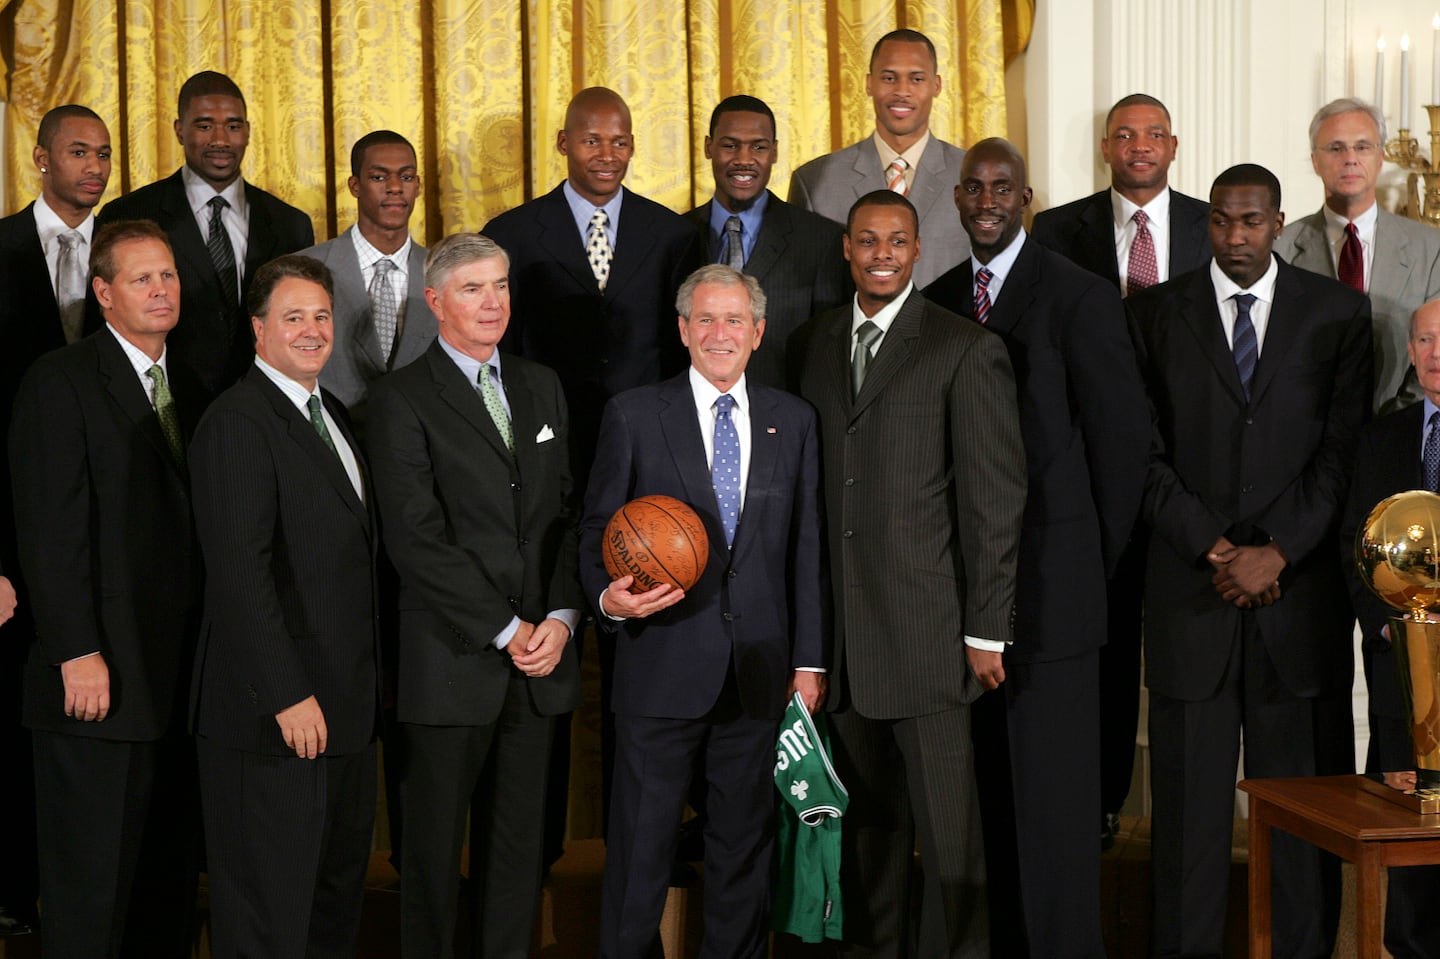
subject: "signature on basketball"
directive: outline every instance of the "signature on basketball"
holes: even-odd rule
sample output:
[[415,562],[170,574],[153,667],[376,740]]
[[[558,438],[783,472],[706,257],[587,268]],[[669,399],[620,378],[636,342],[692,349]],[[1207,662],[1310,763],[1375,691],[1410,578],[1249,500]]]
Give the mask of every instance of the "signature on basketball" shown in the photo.
[[610,532],[611,556],[624,572],[634,576],[632,590],[637,586],[647,590],[661,584],[663,580],[655,578],[644,566],[652,561],[648,553],[641,551],[632,553],[629,540],[621,529],[617,528]]

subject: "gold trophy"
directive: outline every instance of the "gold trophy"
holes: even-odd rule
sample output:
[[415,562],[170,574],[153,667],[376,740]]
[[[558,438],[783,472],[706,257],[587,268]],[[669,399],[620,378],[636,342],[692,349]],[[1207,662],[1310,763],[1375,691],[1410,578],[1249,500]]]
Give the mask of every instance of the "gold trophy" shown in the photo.
[[1363,580],[1382,601],[1407,615],[1393,617],[1389,623],[1389,633],[1411,722],[1417,781],[1413,794],[1377,785],[1372,791],[1421,813],[1440,813],[1440,620],[1431,615],[1440,607],[1440,495],[1416,489],[1391,496],[1374,506],[1359,534],[1355,557]]

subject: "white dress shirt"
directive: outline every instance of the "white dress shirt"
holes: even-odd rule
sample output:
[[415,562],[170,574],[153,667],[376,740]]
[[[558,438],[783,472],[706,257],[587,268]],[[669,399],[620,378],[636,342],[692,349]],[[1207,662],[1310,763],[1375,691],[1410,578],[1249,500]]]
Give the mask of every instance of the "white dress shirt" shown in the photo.
[[1278,267],[1272,253],[1269,267],[1259,280],[1248,289],[1242,289],[1223,273],[1212,258],[1210,265],[1210,274],[1226,339],[1232,350],[1234,345],[1234,330],[1238,308],[1232,297],[1240,293],[1253,294],[1257,298],[1250,308],[1250,316],[1257,340],[1257,359],[1263,355],[1264,343],[1278,275]]
[[185,185],[187,200],[195,217],[202,242],[208,241],[211,212],[209,201],[216,195],[222,196],[230,205],[222,211],[222,222],[230,238],[237,270],[237,288],[243,288],[244,270],[248,245],[248,205],[245,194],[243,178],[238,177],[222,190],[217,191],[187,165],[182,167],[182,179]]
[[973,254],[969,257],[972,270],[972,301],[978,293],[978,282],[976,278],[980,269],[984,268],[990,271],[993,275],[986,288],[992,307],[997,302],[1009,272],[1013,267],[1026,240],[1026,234],[1023,228],[1005,249],[991,258],[990,262],[982,264]]
[[[43,250],[50,277],[51,289],[55,289],[58,279],[57,273],[60,250],[59,236],[71,229],[47,204],[42,193],[34,202],[33,211],[37,233]],[[84,241],[79,251],[83,263],[88,263],[95,224],[95,217],[92,210],[75,230],[80,233]]]
[[[718,414],[716,403],[722,392],[692,366],[688,374],[700,430],[705,449],[707,474],[714,467],[714,435]],[[736,433],[740,449],[740,495],[741,517],[748,483],[748,475],[751,456],[751,430],[748,395],[744,373],[727,392],[734,401],[731,411],[731,420]]]
[[1139,206],[1112,188],[1111,193],[1113,218],[1120,289],[1125,291],[1128,280],[1128,264],[1130,253],[1138,227],[1132,218],[1137,210],[1144,210],[1148,219],[1147,228],[1151,235],[1155,253],[1158,283],[1169,280],[1169,248],[1170,238],[1169,219],[1171,191],[1167,188],[1162,190],[1147,205]]
[[[1375,236],[1378,219],[1378,204],[1372,204],[1370,208],[1353,220],[1356,227],[1363,254],[1364,283],[1367,293],[1370,289],[1375,249]],[[1335,277],[1339,277],[1340,257],[1346,240],[1346,227],[1351,221],[1336,213],[1327,206],[1322,208],[1325,222],[1325,233],[1332,255],[1332,262],[1335,268]]]
[[870,317],[865,316],[859,304],[858,294],[852,298],[851,353],[852,360],[859,345],[856,335],[861,325],[868,321],[879,328],[880,334],[870,346],[872,358],[878,356],[886,335],[901,307],[915,289],[912,282],[893,300]]
[[[282,392],[296,407],[306,420],[310,420],[309,400],[311,396],[321,396],[318,385],[312,390],[308,390],[301,384],[285,375],[257,355],[254,363]],[[324,404],[322,396],[321,414],[345,471],[357,496],[364,502],[363,487],[357,459],[339,427]]]

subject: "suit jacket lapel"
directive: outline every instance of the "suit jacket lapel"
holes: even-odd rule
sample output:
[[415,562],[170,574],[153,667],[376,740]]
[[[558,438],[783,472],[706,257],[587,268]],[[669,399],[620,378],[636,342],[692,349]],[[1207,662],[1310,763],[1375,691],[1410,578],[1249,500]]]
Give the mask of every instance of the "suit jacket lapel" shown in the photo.
[[920,169],[908,194],[908,198],[919,214],[922,221],[942,195],[947,196],[952,195],[955,184],[947,177],[942,145],[938,138],[932,135],[921,157],[919,165]]
[[511,454],[493,421],[475,384],[469,382],[455,363],[444,351],[437,340],[425,354],[440,398],[462,416],[486,441],[496,453],[508,461],[512,459]]
[[537,449],[536,438],[542,426],[537,419],[535,398],[529,381],[515,363],[504,367],[504,389],[511,410],[512,433],[514,441],[514,461],[522,476],[533,475],[536,468],[535,459]]
[[100,376],[107,392],[115,403],[177,474],[181,474],[159,424],[158,416],[127,355],[109,330],[100,330],[91,335],[96,348]]
[[750,431],[750,459],[746,483],[746,495],[731,554],[737,557],[759,533],[765,522],[763,506],[767,499],[759,493],[771,488],[780,444],[783,438],[776,417],[776,405],[773,395],[761,385],[752,383],[747,385],[751,407],[749,411]]
[[1252,383],[1251,404],[1257,405],[1275,377],[1277,370],[1294,361],[1297,356],[1295,346],[1308,313],[1305,302],[1305,293],[1287,266],[1280,266],[1266,328],[1265,338]]
[[1002,334],[1012,331],[1035,298],[1035,288],[1042,280],[1039,258],[1038,245],[1031,239],[1027,237],[993,304],[986,328],[994,332]]
[[770,193],[755,245],[745,265],[745,272],[763,284],[765,277],[777,263],[782,261],[790,242],[790,237],[793,227],[787,211],[779,204],[774,196]]
[[1113,201],[1111,191],[1105,190],[1093,195],[1092,200],[1083,207],[1080,213],[1077,237],[1080,249],[1084,250],[1085,266],[1118,286],[1119,279],[1118,263],[1115,248]]
[[[550,259],[562,266],[582,288],[592,292],[598,292],[597,284],[587,258],[584,245],[563,192],[563,184],[547,194],[540,206],[537,227],[537,241],[547,250]],[[622,215],[622,224],[626,218]]]
[[1216,294],[1207,270],[1197,274],[1187,291],[1187,305],[1181,312],[1181,318],[1198,341],[1200,352],[1209,358],[1217,374],[1242,407],[1246,402],[1231,348],[1226,339],[1216,300]]
[[[640,266],[650,255],[656,239],[648,209],[635,202],[622,203],[619,225],[616,231],[616,242],[609,276],[604,294],[606,299],[616,298],[633,276],[640,275]],[[627,192],[627,199],[633,199],[635,194]],[[588,259],[585,268],[589,272]]]
[[1189,244],[1191,233],[1206,234],[1205,216],[1192,215],[1189,205],[1178,203],[1176,192],[1172,189],[1170,193],[1169,232],[1170,236],[1169,253],[1169,271],[1167,276],[1172,279],[1188,271],[1189,267],[1184,255]]
[[246,182],[244,186],[248,211],[248,220],[243,290],[247,287],[251,279],[260,266],[274,258],[274,250],[278,242],[267,206],[259,189]]
[[1370,289],[1399,290],[1404,288],[1413,266],[1408,239],[1402,231],[1396,228],[1389,214],[1380,211],[1375,230],[1375,253],[1373,257],[1373,273],[1369,285]]
[[[1294,252],[1290,261],[1292,265],[1299,266],[1332,278],[1337,278],[1334,260],[1324,233],[1324,209],[1314,217],[1302,219],[1295,227],[1296,233],[1292,241]],[[1381,261],[1379,246],[1379,230],[1377,224],[1377,255],[1374,260],[1378,265]]]
[[926,302],[918,289],[914,289],[904,302],[881,343],[878,353],[873,357],[860,392],[856,398],[851,411],[851,419],[857,416],[882,393],[886,385],[910,360],[914,347],[913,342],[918,336]]
[[[309,419],[269,377],[257,367],[252,366],[246,373],[246,378],[253,382],[269,403],[273,411],[283,422],[289,438],[318,469],[340,498],[368,531],[369,519],[366,506],[357,494],[339,456],[326,445]],[[347,440],[359,463],[358,447],[353,439],[345,434]],[[332,409],[331,416],[339,423],[340,419]]]
[[209,255],[205,237],[201,232],[187,197],[181,171],[177,170],[167,181],[167,185],[161,196],[161,220],[173,226],[166,227],[180,242],[172,244],[177,261],[182,261],[187,264],[181,273],[204,278],[219,290],[219,275]]
[[357,351],[368,358],[373,368],[384,371],[389,367],[382,355],[374,326],[370,303],[351,234],[352,226],[333,242],[328,262],[334,276],[337,312],[344,311],[360,318],[350,331]]
[[852,186],[854,197],[858,198],[875,189],[874,185],[877,180],[883,184],[884,175],[879,162],[879,154],[871,138],[867,137],[854,147],[856,154],[852,168],[855,177]]
[[718,506],[712,484],[687,371],[665,382],[661,390],[658,417],[668,450],[685,489],[688,502],[704,522],[710,542],[711,561],[722,568],[728,564],[728,549],[719,519]]

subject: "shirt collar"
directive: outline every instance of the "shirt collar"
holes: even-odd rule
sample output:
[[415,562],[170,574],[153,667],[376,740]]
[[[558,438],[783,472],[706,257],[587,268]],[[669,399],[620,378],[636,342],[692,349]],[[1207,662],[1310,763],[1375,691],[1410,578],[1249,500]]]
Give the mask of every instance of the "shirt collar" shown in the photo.
[[408,234],[402,246],[393,253],[387,254],[381,252],[365,238],[357,225],[350,230],[360,267],[363,272],[371,268],[381,259],[388,259],[399,269],[404,269],[407,263],[412,242]]
[[1009,272],[1013,267],[1026,240],[1026,233],[1023,228],[1006,248],[992,258],[989,263],[983,264],[972,254],[970,258],[972,267],[972,278],[982,268],[989,270],[994,275],[993,286],[1002,286]]
[[753,237],[758,234],[765,210],[768,205],[769,191],[767,190],[761,193],[753,204],[746,210],[733,214],[719,202],[718,197],[712,196],[709,224],[711,230],[723,239],[725,230],[725,225],[731,215],[739,216],[745,236]]
[[209,216],[208,202],[216,195],[222,196],[242,219],[246,219],[247,211],[243,177],[237,177],[222,190],[216,191],[211,184],[203,179],[186,164],[182,168],[182,178],[186,192],[187,200],[192,210],[198,216]]
[[445,353],[453,360],[472,386],[478,384],[480,371],[482,366],[492,366],[496,371],[496,378],[503,383],[502,368],[499,348],[492,351],[489,360],[483,362],[455,348],[442,337],[436,338]]
[[320,396],[318,381],[314,390],[307,390],[303,385],[281,372],[264,360],[257,354],[255,358],[255,366],[261,370],[271,382],[275,384],[296,407],[308,415],[308,403],[310,396]]
[[1144,210],[1150,223],[1162,226],[1167,225],[1171,191],[1167,188],[1162,190],[1148,203],[1142,206],[1136,204],[1117,190],[1111,188],[1112,214],[1117,228],[1124,228],[1130,221],[1137,210]]
[[607,212],[610,232],[618,232],[618,221],[620,216],[625,190],[622,185],[604,206],[597,206],[580,196],[568,179],[563,184],[562,191],[574,218],[583,235],[589,228],[590,221],[596,209],[603,209]]
[[[33,209],[37,233],[43,249],[49,250],[56,241],[59,235],[71,229],[48,204],[42,194],[36,199]],[[79,231],[88,246],[93,237],[95,218],[92,209],[80,225],[74,228]]]
[[886,333],[903,305],[915,290],[913,280],[897,297],[880,309],[873,317],[866,317],[860,307],[858,301],[858,294],[852,298],[852,322],[850,334],[853,339],[860,326],[867,321],[875,324],[881,331],[882,335]]
[[886,143],[877,130],[872,135],[872,139],[876,147],[879,157],[882,171],[886,168],[898,157],[903,158],[906,162],[908,171],[917,169],[930,140],[928,129],[918,140],[902,153],[898,153]]
[[1330,209],[1327,205],[1322,207],[1326,228],[1327,237],[1332,245],[1339,242],[1344,235],[1348,224],[1354,222],[1360,239],[1367,240],[1374,235],[1375,226],[1378,221],[1378,203],[1373,203],[1370,207],[1352,221]]
[[166,347],[162,347],[162,354],[158,360],[153,360],[143,351],[123,336],[115,326],[107,321],[106,328],[115,338],[120,345],[132,367],[139,376],[145,377],[152,366],[158,364],[168,377],[168,367],[166,361]]
[[1217,302],[1222,302],[1240,293],[1248,293],[1267,304],[1273,304],[1275,287],[1278,276],[1278,265],[1272,253],[1268,270],[1248,289],[1242,289],[1221,270],[1213,257],[1210,263],[1210,275],[1217,297]]
[[[722,392],[711,383],[692,365],[688,372],[689,382],[697,410],[711,410]],[[742,410],[748,410],[748,395],[744,372],[732,387],[724,392],[731,396],[736,406]]]

